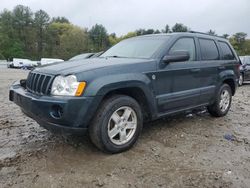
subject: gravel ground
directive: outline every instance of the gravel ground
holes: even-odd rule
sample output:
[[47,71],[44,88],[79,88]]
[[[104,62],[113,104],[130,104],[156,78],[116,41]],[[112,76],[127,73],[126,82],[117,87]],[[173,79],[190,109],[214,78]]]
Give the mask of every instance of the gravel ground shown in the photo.
[[249,187],[250,183],[250,84],[246,84],[238,90],[233,100],[232,108],[227,116],[222,118],[212,118],[205,110],[186,115],[181,115],[160,120],[145,125],[141,136],[137,144],[127,152],[115,155],[107,155],[97,150],[91,143],[87,137],[74,137],[56,136],[41,127],[31,119],[25,116],[16,105],[8,101],[8,88],[13,81],[27,76],[28,71],[8,69],[1,67],[0,74],[0,187],[42,187],[46,188],[51,187],[130,187],[226,187]]

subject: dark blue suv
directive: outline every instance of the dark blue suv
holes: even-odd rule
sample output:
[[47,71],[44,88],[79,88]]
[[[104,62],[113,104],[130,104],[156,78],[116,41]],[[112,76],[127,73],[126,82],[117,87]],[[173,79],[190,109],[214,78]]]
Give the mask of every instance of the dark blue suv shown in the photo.
[[173,33],[167,34],[149,35],[131,38],[120,42],[96,58],[74,60],[37,68],[30,72],[27,79],[18,81],[11,86],[9,96],[11,100],[21,107],[22,111],[48,130],[73,134],[82,134],[87,131],[93,143],[104,152],[116,153],[124,151],[132,147],[139,137],[144,122],[154,120],[165,116],[206,106],[211,116],[220,117],[226,115],[230,108],[232,97],[236,91],[239,75],[239,58],[227,40],[221,38],[198,33]]

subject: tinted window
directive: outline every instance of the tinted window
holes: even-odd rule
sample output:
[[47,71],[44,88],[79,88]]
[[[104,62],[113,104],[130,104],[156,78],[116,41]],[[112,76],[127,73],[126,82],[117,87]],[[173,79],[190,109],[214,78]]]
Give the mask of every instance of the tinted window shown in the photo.
[[227,43],[223,42],[219,42],[219,44],[221,48],[222,52],[222,56],[223,60],[231,60],[235,59],[230,47],[229,46]]
[[178,40],[177,40],[175,44],[172,47],[169,52],[170,53],[176,51],[188,51],[190,55],[190,57],[189,61],[194,61],[196,58],[196,52],[194,40],[193,38],[182,38]]
[[216,45],[214,41],[213,40],[205,39],[199,39],[199,41],[201,49],[201,56],[202,60],[217,60],[219,57],[219,53]]

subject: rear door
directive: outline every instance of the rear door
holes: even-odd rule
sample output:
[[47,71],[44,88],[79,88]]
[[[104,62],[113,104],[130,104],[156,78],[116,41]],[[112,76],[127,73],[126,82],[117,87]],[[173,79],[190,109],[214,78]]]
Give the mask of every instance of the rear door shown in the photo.
[[195,43],[195,39],[192,37],[181,37],[174,42],[168,53],[170,53],[173,51],[182,51],[184,50],[190,52],[190,57],[189,61],[181,62],[173,62],[166,65],[158,71],[157,82],[157,87],[158,93],[157,98],[158,106],[158,110],[160,113],[164,113],[177,111],[190,108],[197,105],[199,101],[200,93],[200,64],[197,60],[197,52]]
[[239,75],[239,64],[238,64],[239,62],[234,54],[233,50],[228,43],[229,42],[221,41],[219,39],[218,44],[220,48],[220,50],[221,58],[220,58],[226,68],[226,70],[233,70],[236,76],[238,77]]
[[201,74],[200,85],[201,83],[201,89],[200,104],[205,104],[209,103],[212,99],[215,93],[217,83],[218,83],[218,75],[220,68],[221,70],[225,68],[220,62],[219,50],[217,45],[215,41],[209,38],[197,38],[198,41],[200,53]]

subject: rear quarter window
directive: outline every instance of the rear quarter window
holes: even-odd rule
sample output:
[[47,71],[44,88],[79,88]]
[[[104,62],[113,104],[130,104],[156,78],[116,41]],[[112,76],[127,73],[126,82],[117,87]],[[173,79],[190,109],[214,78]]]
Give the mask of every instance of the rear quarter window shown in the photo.
[[222,59],[225,60],[234,60],[235,58],[235,57],[231,49],[227,43],[225,42],[221,42],[220,40],[219,44],[222,52]]
[[218,60],[219,58],[219,54],[218,49],[214,41],[209,39],[199,39],[200,46],[201,50],[201,59],[204,60]]

